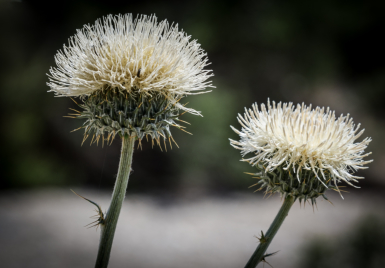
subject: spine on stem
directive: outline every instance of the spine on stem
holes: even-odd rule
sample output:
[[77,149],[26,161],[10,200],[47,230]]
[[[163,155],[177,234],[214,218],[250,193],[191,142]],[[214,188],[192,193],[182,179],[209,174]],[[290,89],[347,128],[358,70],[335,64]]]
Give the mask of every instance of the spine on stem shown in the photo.
[[261,262],[264,257],[264,255],[271,242],[281,226],[287,215],[295,200],[294,196],[287,196],[284,200],[283,204],[270,227],[264,236],[262,232],[262,236],[260,239],[260,243],[248,262],[244,268],[254,268]]
[[96,263],[94,268],[106,268],[108,265],[112,245],[117,224],[121,209],[125,196],[131,168],[134,145],[136,137],[126,135],[122,137],[122,143],[121,156],[119,166],[118,173],[112,197],[111,203],[106,215],[105,220],[103,224],[101,224],[101,232],[99,248]]

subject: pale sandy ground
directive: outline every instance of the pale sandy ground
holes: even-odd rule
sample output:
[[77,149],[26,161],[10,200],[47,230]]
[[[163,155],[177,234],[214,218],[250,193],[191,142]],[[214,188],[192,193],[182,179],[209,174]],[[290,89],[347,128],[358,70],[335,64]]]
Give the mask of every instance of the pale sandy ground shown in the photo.
[[[257,195],[239,195],[230,198],[206,197],[191,199],[182,198],[168,202],[144,196],[132,195],[127,197],[119,221],[109,268],[129,267],[134,268],[147,267],[167,268],[218,267],[227,268],[243,267],[257,245],[257,239],[252,236],[259,234],[261,229],[266,230],[272,221],[281,204],[280,198],[276,195],[266,200]],[[6,268],[85,267],[93,267],[98,245],[99,232],[82,227],[91,221],[88,217],[93,215],[93,207],[67,190],[48,189],[44,191],[18,192],[2,192],[0,199],[0,267]],[[319,202],[318,211],[314,213],[310,206],[300,209],[299,204],[295,204],[284,224],[267,252],[280,251],[276,256],[267,260],[276,268],[294,268],[298,258],[298,250],[305,240],[319,235],[332,237],[349,229],[356,220],[371,213],[384,217],[384,199],[378,195],[368,194],[355,190],[354,194],[345,194],[345,201],[335,194],[329,194],[334,206],[325,201]],[[99,203],[105,208],[110,198],[108,193],[81,189],[77,189],[79,193]]]

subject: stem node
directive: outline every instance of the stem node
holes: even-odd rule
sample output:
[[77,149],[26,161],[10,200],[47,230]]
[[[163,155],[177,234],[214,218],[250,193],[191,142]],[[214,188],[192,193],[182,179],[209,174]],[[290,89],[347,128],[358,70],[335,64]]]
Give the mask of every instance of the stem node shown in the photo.
[[272,255],[276,253],[269,254],[265,254],[266,251],[274,237],[278,231],[284,220],[288,214],[289,211],[294,202],[294,196],[286,196],[281,208],[278,213],[266,234],[261,233],[261,238],[256,237],[260,240],[260,243],[248,262],[244,268],[255,268],[261,261],[266,262],[264,258]]
[[126,135],[122,137],[122,143],[121,156],[119,166],[118,173],[115,185],[110,206],[107,212],[102,226],[101,227],[101,233],[98,254],[95,266],[95,268],[107,268],[115,232],[118,220],[124,199],[131,170],[132,157],[133,153],[135,140],[136,136],[128,136]]

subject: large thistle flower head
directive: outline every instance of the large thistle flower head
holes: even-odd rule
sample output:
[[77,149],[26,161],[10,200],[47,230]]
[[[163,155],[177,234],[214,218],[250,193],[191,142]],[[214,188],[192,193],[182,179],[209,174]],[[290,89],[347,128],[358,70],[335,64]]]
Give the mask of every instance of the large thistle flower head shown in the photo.
[[205,88],[212,87],[211,82],[206,80],[213,75],[211,71],[203,69],[209,64],[206,54],[197,42],[178,29],[178,25],[170,25],[166,20],[159,22],[155,16],[139,16],[134,20],[131,14],[113,16],[109,15],[96,21],[94,25],[86,25],[69,39],[69,44],[57,52],[55,59],[57,66],[50,69],[48,87],[58,96],[80,97],[83,103],[78,105],[84,110],[72,115],[76,118],[85,118],[85,137],[93,133],[97,141],[107,133],[107,139],[118,134],[136,135],[140,139],[147,135],[159,141],[160,137],[172,137],[168,126],[175,126],[182,128],[176,121],[181,112],[187,112],[197,115],[201,113],[181,104],[180,100],[187,95],[206,93]]
[[272,103],[268,100],[267,107],[262,103],[259,108],[257,103],[253,104],[251,109],[245,109],[244,115],[238,115],[238,120],[242,127],[241,131],[231,127],[240,137],[240,141],[230,140],[231,145],[235,148],[241,150],[241,155],[254,154],[249,158],[243,159],[259,169],[258,175],[260,180],[257,184],[261,184],[262,188],[266,187],[268,192],[272,193],[279,192],[285,195],[292,195],[297,198],[314,201],[318,196],[323,195],[327,187],[339,191],[337,183],[343,181],[351,185],[351,181],[355,182],[363,177],[353,176],[354,172],[359,169],[366,169],[365,165],[373,161],[371,160],[366,161],[362,159],[370,154],[364,152],[372,138],[365,138],[360,143],[356,141],[363,134],[364,130],[360,130],[360,124],[355,125],[349,115],[336,117],[335,112],[324,108],[308,106],[304,104],[295,106],[291,103]]

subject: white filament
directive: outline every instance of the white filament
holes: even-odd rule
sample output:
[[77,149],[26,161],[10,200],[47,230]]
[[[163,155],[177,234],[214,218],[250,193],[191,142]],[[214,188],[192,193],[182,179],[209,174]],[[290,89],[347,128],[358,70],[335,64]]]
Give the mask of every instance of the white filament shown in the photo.
[[50,81],[47,85],[59,96],[86,96],[98,90],[113,89],[132,94],[141,93],[149,94],[159,92],[169,97],[172,102],[182,109],[195,114],[200,114],[196,111],[184,107],[176,102],[184,95],[204,93],[205,87],[213,87],[210,81],[205,81],[213,75],[211,71],[202,69],[209,64],[206,54],[195,40],[190,41],[190,37],[183,32],[178,30],[178,25],[171,25],[165,20],[158,23],[156,16],[138,16],[134,21],[131,14],[113,16],[109,15],[96,21],[95,25],[86,25],[69,39],[69,45],[58,51],[55,57],[57,67],[50,68]]
[[291,167],[298,174],[301,169],[312,170],[320,181],[325,183],[329,178],[333,179],[335,184],[342,180],[351,185],[350,181],[355,181],[364,177],[358,177],[350,174],[359,169],[365,169],[364,165],[374,160],[365,161],[361,159],[372,153],[363,153],[372,138],[366,138],[360,142],[354,142],[363,134],[364,130],[358,131],[361,125],[355,126],[349,115],[336,118],[334,111],[318,107],[312,110],[312,106],[300,105],[295,106],[291,103],[272,103],[268,100],[267,108],[261,103],[259,111],[257,103],[252,105],[253,109],[245,110],[244,116],[238,114],[238,120],[242,127],[241,131],[231,127],[240,137],[240,141],[230,140],[232,146],[240,150],[243,156],[249,153],[255,153],[253,157],[243,160],[255,165],[260,162],[264,165],[267,171],[271,171],[280,166],[287,170]]

